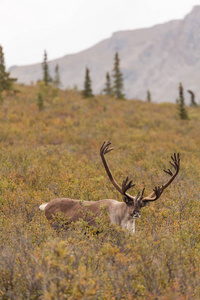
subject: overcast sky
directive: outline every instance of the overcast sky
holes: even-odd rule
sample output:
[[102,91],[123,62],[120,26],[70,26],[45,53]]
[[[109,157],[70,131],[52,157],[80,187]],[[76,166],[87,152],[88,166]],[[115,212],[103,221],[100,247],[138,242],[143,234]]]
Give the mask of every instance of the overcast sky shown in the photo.
[[43,60],[44,49],[47,50],[49,60],[61,57],[67,54],[75,53],[88,48],[94,45],[102,40],[110,37],[113,32],[130,29],[143,28],[174,19],[181,19],[192,10],[193,6],[200,5],[200,0],[0,0],[0,43],[3,47],[5,56],[5,62],[7,68],[13,65],[24,65],[36,63]]

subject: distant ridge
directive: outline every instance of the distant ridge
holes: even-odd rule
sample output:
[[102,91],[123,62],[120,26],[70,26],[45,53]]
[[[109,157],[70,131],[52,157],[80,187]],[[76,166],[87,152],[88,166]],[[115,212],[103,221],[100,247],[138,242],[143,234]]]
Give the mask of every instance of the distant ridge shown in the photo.
[[[99,93],[104,89],[106,71],[112,73],[114,54],[118,50],[121,62],[121,67],[124,77],[124,81],[125,91],[127,98],[131,99],[135,98],[145,100],[147,90],[150,90],[153,102],[175,102],[178,94],[178,86],[181,81],[186,89],[190,89],[196,93],[198,104],[200,99],[200,6],[195,6],[191,12],[182,20],[175,20],[162,24],[156,25],[150,28],[115,32],[112,37],[102,41],[90,48],[81,52],[63,57],[49,62],[50,70],[53,76],[55,65],[59,64],[61,79],[64,88],[77,85],[79,89],[83,89],[83,84],[86,66],[90,69],[93,91]],[[42,78],[41,62],[37,64],[25,66],[13,66],[10,70],[12,77],[17,77],[19,83],[29,84]]]

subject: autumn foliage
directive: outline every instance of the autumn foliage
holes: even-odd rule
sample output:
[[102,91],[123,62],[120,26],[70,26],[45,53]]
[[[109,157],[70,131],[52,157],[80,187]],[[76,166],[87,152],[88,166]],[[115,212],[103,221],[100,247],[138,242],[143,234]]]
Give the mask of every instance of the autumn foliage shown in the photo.
[[[42,86],[40,82],[37,86],[17,86],[18,94],[5,94],[3,103],[0,108],[0,155],[1,159],[0,180],[0,299],[159,299],[163,300],[180,299],[200,299],[200,196],[200,108],[187,108],[191,120],[180,120],[174,104],[157,104],[138,101],[118,101],[107,96],[97,96],[83,100],[81,93],[70,90],[61,91],[51,87]],[[163,169],[169,168],[170,155],[179,151],[181,159],[181,167],[179,175],[158,200],[142,210],[142,217],[136,221],[136,232],[133,237],[119,227],[108,224],[106,213],[98,220],[103,231],[98,235],[81,220],[69,227],[67,231],[56,232],[50,226],[43,213],[38,209],[39,205],[57,197],[66,197],[87,200],[97,200],[111,198],[122,201],[121,196],[111,185],[100,160],[99,149],[104,140],[111,140],[115,150],[109,156],[109,164],[119,184],[128,176],[137,185],[130,193],[134,195],[145,186],[148,194],[155,186],[162,184],[168,178]],[[44,105],[40,111],[37,104],[39,93],[43,93]]]

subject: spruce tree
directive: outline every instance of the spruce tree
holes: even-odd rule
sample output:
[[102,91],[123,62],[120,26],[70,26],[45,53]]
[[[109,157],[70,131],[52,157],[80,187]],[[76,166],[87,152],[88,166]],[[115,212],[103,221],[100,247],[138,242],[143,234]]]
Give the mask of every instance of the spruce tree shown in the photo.
[[90,73],[88,68],[86,68],[85,77],[84,86],[84,90],[82,92],[83,97],[86,98],[93,97],[92,89],[91,84]]
[[60,65],[56,64],[55,70],[54,81],[53,79],[53,83],[58,89],[61,85],[60,76],[59,70],[59,66]]
[[190,106],[192,107],[196,107],[197,105],[196,101],[195,100],[195,95],[193,91],[189,90],[188,91],[189,95],[190,93],[191,99]]
[[188,115],[187,111],[185,107],[185,103],[183,91],[183,87],[181,83],[179,85],[179,98],[177,102],[178,106],[179,116],[180,119],[184,120],[188,119]]
[[149,90],[147,92],[147,102],[151,102],[151,94]]
[[105,87],[103,91],[105,94],[111,96],[112,94],[112,92],[111,81],[109,72],[107,72],[106,75],[106,82]]
[[0,93],[5,90],[11,90],[13,86],[13,82],[17,80],[18,79],[12,78],[10,78],[10,73],[8,72],[6,72],[6,70],[4,58],[3,48],[0,44]]
[[47,53],[45,49],[44,54],[44,59],[42,64],[43,74],[43,81],[44,81],[47,86],[52,80],[49,73],[49,68],[47,58]]
[[118,99],[124,99],[125,96],[123,92],[123,75],[120,70],[120,61],[119,56],[117,51],[114,58],[113,79],[113,86],[112,91],[113,89],[113,95]]

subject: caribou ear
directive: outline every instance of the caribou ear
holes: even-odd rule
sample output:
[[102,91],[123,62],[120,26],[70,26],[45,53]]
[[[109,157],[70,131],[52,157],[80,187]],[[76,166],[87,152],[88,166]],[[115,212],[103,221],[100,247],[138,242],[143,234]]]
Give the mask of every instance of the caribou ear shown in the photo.
[[144,207],[148,206],[149,202],[144,202],[140,200],[140,203],[139,201],[141,208]]
[[133,199],[130,197],[126,195],[123,195],[122,197],[124,202],[128,205],[131,205],[129,204],[133,203]]
[[122,197],[124,202],[127,204],[128,204],[129,200],[128,202],[128,197],[124,195]]

